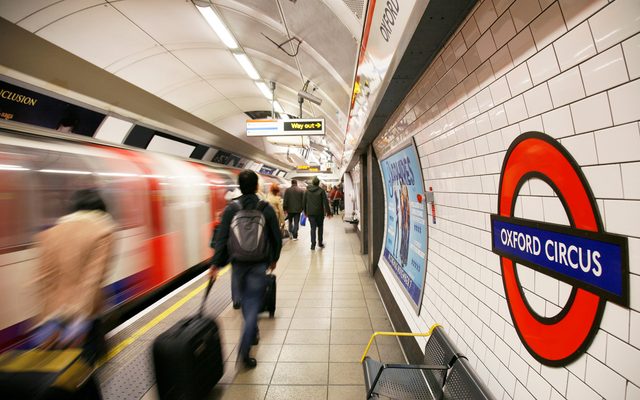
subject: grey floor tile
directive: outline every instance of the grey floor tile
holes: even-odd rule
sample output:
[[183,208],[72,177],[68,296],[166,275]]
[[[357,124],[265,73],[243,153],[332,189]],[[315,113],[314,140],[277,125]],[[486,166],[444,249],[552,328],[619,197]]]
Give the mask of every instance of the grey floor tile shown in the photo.
[[220,384],[236,384],[267,385],[270,383],[276,364],[275,362],[258,362],[257,366],[253,369],[249,369],[237,368],[241,366],[235,362],[231,361],[226,363],[225,364],[225,375],[220,379]]
[[276,308],[275,317],[278,318],[292,318],[295,311],[295,307],[279,307],[277,303],[276,304]]
[[282,351],[280,354],[279,362],[329,362],[329,345],[311,345],[305,344],[301,345],[295,344],[286,344],[282,347]]
[[365,389],[363,385],[359,386],[353,385],[333,385],[328,387],[328,400],[360,400],[365,399],[366,395]]
[[299,299],[280,299],[278,300],[277,301],[277,307],[282,307],[286,308],[291,307],[296,307],[298,300]]
[[284,299],[298,299],[300,296],[301,292],[299,291],[285,291],[277,290],[277,292],[276,296],[277,300]]
[[225,344],[235,344],[238,342],[241,335],[242,331],[238,329],[234,329],[236,330],[221,330],[220,332],[221,342]]
[[323,308],[319,307],[304,307],[298,306],[295,311],[294,318],[330,318],[332,313],[331,308],[327,307]]
[[392,325],[387,317],[383,317],[385,318],[371,318],[371,323],[374,331],[393,331]]
[[[353,363],[357,362],[359,363],[366,347],[366,345],[333,345],[333,343],[330,347],[330,356],[329,360],[331,363],[340,362],[348,362]],[[374,346],[372,346],[367,355],[375,359],[379,359],[377,348]]]
[[263,400],[265,397],[268,389],[267,385],[235,385],[217,385],[206,399],[209,400]]
[[278,363],[273,376],[271,384],[282,385],[326,385],[328,382],[328,363],[287,363],[282,362]]
[[377,344],[377,348],[379,353],[379,359],[377,360],[387,363],[405,363],[406,360],[400,346],[397,342],[393,344]]
[[290,329],[285,340],[285,344],[330,344],[330,330],[298,330]]
[[303,386],[301,385],[293,386],[271,385],[268,390],[266,400],[326,400],[328,390],[327,386]]
[[332,303],[332,299],[329,295],[328,297],[315,299],[300,299],[298,305],[298,307],[309,308],[315,307],[324,308],[331,307]]
[[365,330],[372,329],[371,323],[369,318],[332,318],[331,323],[331,328],[335,330]]
[[291,323],[290,329],[309,330],[325,330],[330,329],[331,318],[294,318]]
[[365,297],[362,291],[360,290],[358,291],[343,291],[333,292],[333,298],[336,299],[364,299]]
[[345,308],[352,308],[350,307],[362,308],[367,306],[365,301],[364,298],[350,299],[339,299],[337,298],[332,301],[332,307]]
[[334,307],[332,310],[332,318],[370,318],[369,311],[367,308],[343,308]]
[[364,378],[362,366],[359,362],[354,363],[329,363],[329,385],[338,385],[342,384],[349,385],[358,385],[364,383]]
[[275,318],[268,318],[267,315],[269,314],[264,314],[264,318],[259,319],[258,324],[260,331],[273,330],[287,330],[290,325],[292,320],[291,317],[282,317],[278,315],[278,312],[276,308]]
[[[252,356],[256,358],[258,362],[277,362],[282,348],[282,344],[260,344],[252,347],[250,352]],[[233,351],[227,361],[236,361],[238,356],[237,351]]]
[[283,344],[287,334],[287,330],[266,330],[260,332],[260,344]]
[[333,287],[333,292],[362,292],[363,290],[360,284],[352,285],[354,284],[347,284],[343,285],[339,284],[335,284]]
[[330,344],[353,344],[366,345],[368,342],[373,332],[372,330],[332,330],[331,333]]

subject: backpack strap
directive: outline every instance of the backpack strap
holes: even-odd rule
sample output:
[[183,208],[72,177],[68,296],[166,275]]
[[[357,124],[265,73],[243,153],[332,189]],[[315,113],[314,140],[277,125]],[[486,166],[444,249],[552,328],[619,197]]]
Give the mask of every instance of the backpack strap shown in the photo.
[[230,204],[234,206],[235,206],[236,211],[239,211],[243,209],[243,207],[240,201],[241,200],[233,200]]
[[269,203],[263,200],[259,200],[258,204],[256,208],[258,210],[261,212],[264,212],[264,210],[269,204]]

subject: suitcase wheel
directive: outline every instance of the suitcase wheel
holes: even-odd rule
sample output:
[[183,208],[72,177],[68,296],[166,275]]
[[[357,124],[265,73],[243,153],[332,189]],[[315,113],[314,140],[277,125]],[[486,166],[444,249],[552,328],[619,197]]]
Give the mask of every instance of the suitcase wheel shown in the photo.
[[274,318],[275,311],[274,313],[274,311],[270,311],[269,314],[269,318]]

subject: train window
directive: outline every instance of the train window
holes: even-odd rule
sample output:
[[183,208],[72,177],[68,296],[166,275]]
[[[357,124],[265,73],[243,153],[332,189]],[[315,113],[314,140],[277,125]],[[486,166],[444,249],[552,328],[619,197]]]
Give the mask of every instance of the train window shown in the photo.
[[81,189],[98,187],[96,180],[81,156],[73,154],[54,152],[37,149],[33,149],[37,159],[35,163],[38,177],[36,187],[37,195],[40,200],[41,228],[46,228],[54,225],[58,218],[69,213],[71,209],[71,199],[74,192]]
[[10,251],[32,242],[34,222],[32,180],[33,172],[28,155],[22,154],[17,147],[0,144],[0,222],[0,252]]
[[130,229],[145,224],[145,212],[143,205],[149,203],[146,199],[143,183],[139,178],[110,178],[102,183],[102,191],[105,201],[108,205],[110,213],[121,229]]

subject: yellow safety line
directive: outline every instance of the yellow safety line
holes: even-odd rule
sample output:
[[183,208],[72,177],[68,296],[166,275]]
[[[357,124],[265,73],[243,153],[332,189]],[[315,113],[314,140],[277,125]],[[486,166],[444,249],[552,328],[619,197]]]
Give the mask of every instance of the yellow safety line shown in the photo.
[[375,337],[380,336],[390,336],[413,337],[426,337],[431,335],[436,327],[440,326],[442,325],[435,323],[430,329],[427,333],[417,333],[395,332],[377,332],[373,333],[369,341],[367,346],[361,359],[361,363],[363,363],[369,351]]
[[[106,356],[97,363],[96,368],[99,368],[103,365],[108,362],[143,335],[178,309],[191,299],[197,295],[207,287],[208,282],[206,282],[193,290],[170,307],[140,328],[130,336],[122,341],[112,348]],[[219,271],[218,276],[224,275],[231,268],[227,266]]]

